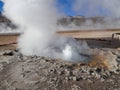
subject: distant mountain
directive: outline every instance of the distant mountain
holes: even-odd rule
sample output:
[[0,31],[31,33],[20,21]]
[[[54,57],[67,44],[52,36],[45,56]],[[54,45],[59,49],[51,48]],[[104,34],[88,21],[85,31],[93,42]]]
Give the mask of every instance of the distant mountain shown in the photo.
[[[62,29],[65,29],[65,27],[69,27],[69,29],[75,27],[76,27],[76,26],[81,28],[81,26],[84,27],[82,26],[87,27],[91,27],[95,28],[96,27],[101,27],[99,28],[103,27],[104,29],[104,27],[108,28],[112,27],[110,28],[114,28],[118,27],[119,29],[120,25],[120,18],[116,18],[106,17],[91,17],[77,16],[65,16],[63,17],[59,19],[58,18],[57,25],[64,28]],[[5,23],[9,26],[11,27],[15,27],[17,26],[13,25],[11,21],[5,17],[1,15],[0,16],[0,23],[4,22]]]
[[85,23],[105,23],[104,17],[91,17],[87,18],[83,16],[77,16],[71,17],[73,16],[66,16],[68,17],[64,17],[58,20],[58,24],[61,25],[68,25],[72,23],[73,24],[77,25],[77,26],[81,25]]
[[10,23],[12,22],[1,14],[0,15],[0,22],[5,22]]
[[1,14],[0,17],[0,25],[2,23],[9,27],[10,27],[14,29],[16,28],[16,24],[15,26],[11,21]]
[[113,24],[118,23],[120,22],[120,18],[116,18],[106,17],[91,17],[77,16],[64,16],[66,17],[61,17],[63,18],[59,19],[57,24],[60,25],[66,26],[72,24],[76,25],[77,26],[88,25],[93,24],[91,25],[96,24],[110,24],[115,23]]

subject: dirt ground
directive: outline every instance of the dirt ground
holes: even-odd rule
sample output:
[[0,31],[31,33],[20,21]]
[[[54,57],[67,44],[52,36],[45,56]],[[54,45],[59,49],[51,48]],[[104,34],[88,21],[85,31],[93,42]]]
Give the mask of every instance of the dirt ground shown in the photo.
[[109,51],[116,55],[117,67],[118,68],[113,71],[111,71],[103,68],[95,67],[91,67],[87,64],[79,63],[81,62],[75,63],[68,62],[58,59],[53,59],[41,56],[25,56],[20,53],[19,52],[13,45],[11,46],[0,46],[0,90],[120,90],[120,51],[116,49],[108,48],[104,48],[100,50],[107,51]]

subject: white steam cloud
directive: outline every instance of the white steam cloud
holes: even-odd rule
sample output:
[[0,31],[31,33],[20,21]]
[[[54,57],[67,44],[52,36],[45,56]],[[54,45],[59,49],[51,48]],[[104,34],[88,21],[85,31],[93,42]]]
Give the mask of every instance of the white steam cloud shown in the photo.
[[[56,31],[58,30],[57,23],[58,18],[59,20],[60,14],[61,13],[58,13],[56,5],[55,6],[56,0],[1,0],[5,3],[4,7],[4,11],[3,14],[19,27],[19,30],[22,30],[23,34],[21,36],[18,41],[18,47],[23,54],[28,55],[41,55],[50,57],[55,58],[60,58],[65,60],[76,61],[85,61],[89,59],[91,53],[89,48],[85,42],[78,42],[74,39],[66,37],[61,37],[56,35]],[[75,5],[73,5],[74,9],[78,14],[83,12],[83,8],[84,8],[86,16],[96,16],[100,14],[101,13],[100,9],[107,11],[110,15],[111,16],[116,17],[120,17],[120,10],[119,12],[120,7],[119,5],[120,1],[118,0],[103,0],[99,1],[93,0],[75,0]],[[87,29],[89,27],[88,25]]]
[[50,57],[55,58],[61,58],[65,60],[69,60],[71,61],[75,60],[76,61],[81,61],[89,59],[87,58],[89,57],[84,57],[84,55],[82,57],[81,53],[85,52],[84,54],[86,54],[86,52],[84,51],[88,51],[89,48],[86,43],[79,43],[75,40],[70,38],[62,37],[60,37],[56,35],[56,31],[58,30],[57,25],[57,21],[60,15],[57,11],[55,6],[56,0],[3,0],[4,4],[5,2],[4,9],[4,15],[8,18],[14,23],[20,27],[20,29],[22,29],[24,33],[21,36],[18,41],[18,47],[23,54],[28,55],[41,55]]
[[0,34],[7,33],[18,33],[19,31],[15,29],[13,31],[13,28],[9,26],[7,25],[9,24],[2,22],[4,23],[0,23]]
[[89,17],[90,16],[96,16],[105,15],[115,17],[120,17],[120,7],[119,3],[120,5],[120,0],[75,0],[75,4],[73,6],[74,12],[75,10],[78,14],[83,13],[84,13],[84,15]]
[[[67,15],[67,20],[69,24],[67,25],[60,25],[60,29],[63,30],[84,30],[101,29],[107,29],[105,28],[109,29],[118,28],[116,29],[120,28],[120,7],[119,3],[120,5],[120,0],[74,0],[73,5],[72,3],[72,7],[73,11],[75,11],[77,15],[82,15],[81,18],[82,18],[81,20],[79,19],[70,23],[71,17],[68,17]],[[77,25],[75,24],[76,22],[81,25]],[[90,18],[93,17],[94,17],[94,19]],[[85,21],[83,20],[86,19]],[[97,23],[96,21],[97,19]],[[80,19],[80,16],[79,17]]]

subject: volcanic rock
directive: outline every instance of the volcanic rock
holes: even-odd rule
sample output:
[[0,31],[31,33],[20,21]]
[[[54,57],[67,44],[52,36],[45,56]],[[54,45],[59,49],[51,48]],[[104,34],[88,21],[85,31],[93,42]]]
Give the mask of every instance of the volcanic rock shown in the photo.
[[[120,72],[118,72],[118,75],[113,72],[114,71],[118,69],[118,56],[112,53],[111,51],[107,52],[107,50],[102,52],[101,52],[96,55],[94,55],[93,60],[88,63],[79,63],[81,62],[76,63],[72,62],[68,62],[61,60],[48,58],[40,56],[25,56],[18,52],[13,52],[15,53],[11,56],[7,55],[0,56],[0,86],[0,90],[10,90],[8,89],[15,90],[46,90],[72,90],[96,90],[99,86],[99,89],[97,90],[103,90],[103,86],[108,89],[108,87],[112,89],[110,90],[113,90],[112,86],[117,85],[115,86],[118,90],[119,88],[120,80],[119,76]],[[117,67],[116,65],[117,62]]]
[[89,63],[90,66],[95,67],[105,68],[111,71],[113,71],[117,69],[118,68],[117,65],[117,60],[116,62],[117,57],[118,56],[114,55],[110,52],[103,52],[103,51],[93,56],[93,58]]

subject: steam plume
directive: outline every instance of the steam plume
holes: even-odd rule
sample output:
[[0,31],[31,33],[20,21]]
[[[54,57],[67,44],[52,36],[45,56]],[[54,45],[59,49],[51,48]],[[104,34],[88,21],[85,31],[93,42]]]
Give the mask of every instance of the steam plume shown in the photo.
[[[78,42],[75,40],[71,38],[65,37],[60,37],[55,34],[58,29],[57,25],[56,24],[60,14],[58,12],[55,5],[56,1],[57,0],[3,0],[4,4],[5,2],[4,9],[4,15],[10,19],[14,23],[18,26],[20,27],[18,28],[24,32],[21,36],[18,41],[18,47],[23,54],[28,55],[42,55],[54,58],[61,58],[67,60],[84,61],[88,59],[89,58],[88,56],[92,53],[88,53],[89,49],[89,48],[85,42]],[[74,0],[76,1],[75,6],[73,6],[75,11],[78,13],[80,13],[84,6],[85,7],[86,7],[85,13],[87,16],[98,15],[102,12],[99,11],[100,6],[102,9],[106,11],[107,10],[110,15],[111,16],[118,17],[120,16],[120,12],[118,11],[120,7],[119,5],[120,1],[118,0],[103,0],[99,1],[93,0]]]
[[[111,29],[116,28],[120,28],[120,7],[119,2],[120,4],[120,0],[74,0],[74,2],[72,6],[73,10],[74,11],[75,11],[77,15],[81,15],[86,17],[85,20],[86,18],[85,22],[83,22],[82,22],[82,18],[78,24],[79,24],[81,25],[76,25],[75,22],[69,23],[68,25],[60,26],[60,29],[65,30],[65,29],[68,30],[85,30],[100,29],[104,29],[108,28],[106,29],[110,28],[108,29],[113,28]],[[95,18],[96,19],[99,19],[97,20],[99,21],[94,23]],[[68,21],[69,21],[72,19],[68,17],[67,20]],[[92,21],[90,17],[94,17],[94,21],[93,19]],[[85,17],[80,17],[83,18]],[[100,17],[102,18],[97,18]],[[76,22],[78,22],[77,20]],[[84,18],[83,20],[84,21]]]
[[61,58],[65,60],[73,60],[77,61],[81,60],[85,60],[88,58],[81,56],[81,54],[84,50],[84,48],[86,52],[88,48],[89,50],[89,48],[85,43],[85,46],[83,45],[84,43],[79,43],[75,40],[70,38],[62,37],[60,37],[55,34],[58,29],[56,25],[58,19],[60,14],[57,11],[55,5],[56,1],[54,0],[3,0],[5,4],[4,7],[4,15],[6,16],[22,29],[24,33],[21,36],[18,41],[18,47],[23,54],[28,55],[41,55],[50,57],[55,58]]

